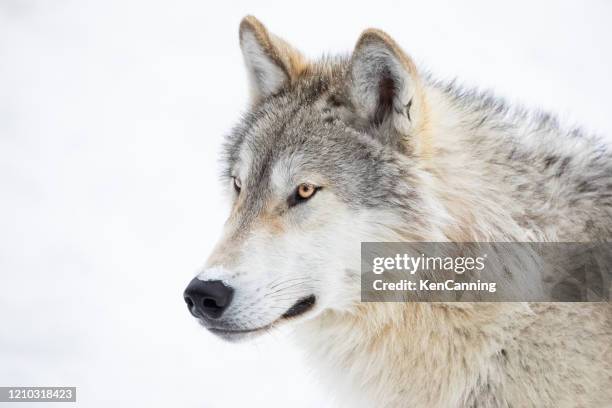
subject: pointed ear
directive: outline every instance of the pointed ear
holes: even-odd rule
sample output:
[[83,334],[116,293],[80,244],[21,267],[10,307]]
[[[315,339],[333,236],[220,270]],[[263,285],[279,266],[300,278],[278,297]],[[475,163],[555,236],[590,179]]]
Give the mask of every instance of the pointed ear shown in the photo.
[[414,63],[386,33],[375,29],[370,29],[363,32],[357,43],[351,59],[351,97],[358,114],[373,125],[378,127],[388,123],[401,135],[409,135],[415,131],[423,120],[422,113],[424,106],[420,80]]
[[306,63],[302,55],[283,40],[267,31],[264,25],[252,16],[247,16],[241,22],[239,31],[240,43],[248,75],[252,102],[255,103],[266,97],[278,92],[282,87],[294,81],[306,67]]

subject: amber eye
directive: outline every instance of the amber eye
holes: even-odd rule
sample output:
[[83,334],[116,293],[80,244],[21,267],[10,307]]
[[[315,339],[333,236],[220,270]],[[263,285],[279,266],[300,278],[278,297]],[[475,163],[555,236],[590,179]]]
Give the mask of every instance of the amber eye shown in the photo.
[[315,186],[311,184],[305,183],[298,185],[297,191],[297,195],[298,194],[300,198],[305,199],[311,198],[314,194],[316,190]]
[[235,177],[233,177],[233,185],[235,190],[239,193],[241,189],[242,185],[242,184],[239,178]]
[[289,197],[287,202],[290,207],[294,206],[298,204],[306,201],[314,196],[315,194],[321,187],[318,187],[309,183],[301,183],[296,189],[293,194]]

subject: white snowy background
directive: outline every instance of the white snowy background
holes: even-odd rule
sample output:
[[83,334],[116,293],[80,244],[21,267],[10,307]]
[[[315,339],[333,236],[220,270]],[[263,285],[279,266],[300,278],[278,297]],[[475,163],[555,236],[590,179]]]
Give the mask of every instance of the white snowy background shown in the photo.
[[309,407],[334,406],[333,401],[319,391],[316,375],[282,332],[249,344],[225,344],[203,330],[187,312],[181,292],[204,261],[219,234],[227,209],[220,196],[218,155],[222,138],[246,106],[246,83],[236,30],[242,15],[253,14],[311,57],[334,52],[349,52],[363,29],[372,26],[386,30],[421,64],[443,78],[459,77],[463,83],[492,89],[516,102],[557,112],[570,123],[580,123],[592,131],[612,135],[611,105],[612,85],[612,1],[371,1],[366,3],[321,1],[291,2],[175,0],[0,0],[0,385],[62,385],[78,387],[78,406],[85,407]]

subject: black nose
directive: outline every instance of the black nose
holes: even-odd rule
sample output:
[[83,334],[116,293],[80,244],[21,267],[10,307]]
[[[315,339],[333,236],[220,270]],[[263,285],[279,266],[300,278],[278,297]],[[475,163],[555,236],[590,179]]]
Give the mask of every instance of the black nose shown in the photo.
[[184,297],[190,311],[195,317],[202,318],[219,318],[231,303],[234,290],[230,287],[217,280],[204,281],[194,278],[189,284],[185,290]]

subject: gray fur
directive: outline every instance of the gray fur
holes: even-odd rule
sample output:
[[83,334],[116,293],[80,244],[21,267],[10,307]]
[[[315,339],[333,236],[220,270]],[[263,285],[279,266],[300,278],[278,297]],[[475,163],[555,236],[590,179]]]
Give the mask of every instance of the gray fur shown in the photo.
[[[490,93],[470,90],[420,74],[411,61],[387,35],[374,29],[364,32],[352,56],[331,58],[305,63],[302,57],[249,16],[241,24],[241,35],[252,35],[242,46],[253,88],[251,107],[225,139],[223,181],[229,187],[233,178],[241,178],[224,236],[199,278],[203,280],[220,279],[237,289],[234,301],[214,328],[255,332],[287,321],[282,316],[299,298],[316,295],[317,303],[307,319],[298,317],[297,335],[333,380],[347,383],[349,397],[359,392],[357,403],[390,407],[416,406],[441,407],[612,406],[612,310],[609,304],[503,303],[359,304],[358,257],[346,240],[608,242],[612,240],[612,148],[601,138],[574,128],[564,129],[553,115],[512,107]],[[292,206],[290,198],[305,175],[321,182],[322,190],[312,203]],[[280,165],[282,181],[274,180]]]

